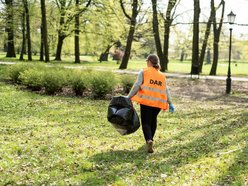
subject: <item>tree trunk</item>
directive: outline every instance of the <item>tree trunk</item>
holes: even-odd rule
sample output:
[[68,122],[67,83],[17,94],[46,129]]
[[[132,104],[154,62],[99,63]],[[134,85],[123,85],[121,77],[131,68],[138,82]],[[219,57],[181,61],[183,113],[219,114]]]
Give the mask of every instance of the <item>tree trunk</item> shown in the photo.
[[222,26],[223,22],[224,13],[225,7],[225,2],[226,1],[222,0],[219,6],[218,7],[222,6],[222,12],[220,21],[219,26],[217,29],[216,16],[216,10],[218,10],[214,7],[214,3],[211,4],[211,9],[215,10],[214,11],[213,24],[214,35],[213,52],[213,60],[212,67],[210,73],[210,75],[216,75],[218,62],[219,50],[219,40]]
[[172,23],[173,19],[171,15],[171,13],[176,4],[177,0],[169,0],[166,13],[166,16],[164,20],[164,48],[165,64],[165,70],[168,70],[169,56],[169,43],[170,31],[170,27]]
[[47,26],[46,15],[46,11],[45,0],[41,0],[41,4],[42,20],[42,29],[43,37],[43,41],[45,52],[45,60],[46,62],[50,61],[49,58],[49,50],[48,41]]
[[[80,27],[79,13],[76,13],[75,20],[75,63],[80,63],[80,54],[79,39],[80,30],[79,25]],[[76,10],[79,11],[78,9],[79,7],[79,0],[76,0]]]
[[131,22],[128,36],[126,44],[126,46],[123,58],[122,59],[121,65],[120,65],[119,69],[126,69],[127,67],[128,62],[130,57],[132,44],[133,39],[135,31],[136,23],[136,18],[138,14],[138,0],[133,0],[132,7],[132,17],[130,19]]
[[192,51],[192,61],[191,70],[191,74],[199,74],[199,24],[200,8],[200,4],[199,0],[194,0],[194,15],[193,30],[193,34]]
[[159,27],[158,18],[157,13],[158,15],[157,10],[157,0],[152,0],[153,17],[152,26],[153,24],[153,32],[156,48],[157,54],[159,58],[161,67],[160,71],[161,70],[163,73],[165,70],[165,66],[166,62],[162,49],[161,40],[160,42]]
[[28,52],[28,60],[31,61],[32,61],[32,52],[31,41],[30,26],[30,22],[29,9],[27,0],[23,0],[24,4],[25,11],[26,17],[26,22],[27,32],[27,36]]
[[60,61],[61,61],[61,56],[63,44],[63,42],[66,37],[66,35],[64,33],[63,26],[64,28],[65,20],[65,16],[66,16],[65,12],[65,8],[66,4],[64,0],[62,4],[61,2],[61,6],[60,10],[61,8],[60,12],[61,10],[60,19],[60,29],[58,31],[58,40],[56,52],[55,60]]
[[44,61],[44,44],[43,29],[41,24],[40,31],[41,31],[40,34],[41,34],[40,37],[40,61]]
[[65,37],[60,35],[59,33],[58,38],[58,40],[56,53],[55,60],[60,61],[61,61],[61,55],[63,43]]
[[[210,17],[209,17],[206,27],[204,38],[202,46],[200,55],[199,60],[199,72],[202,72],[202,68],[203,64],[206,51],[208,40],[210,34],[211,26],[211,25],[213,21],[214,11],[211,7]],[[211,0],[211,6],[212,8],[212,4],[214,4],[214,0]]]
[[128,38],[127,39],[126,46],[123,58],[122,59],[121,65],[120,65],[119,69],[126,69],[127,67],[128,62],[130,57],[132,44],[134,34],[135,30],[135,27],[132,23],[129,30]]
[[169,53],[168,55],[169,47],[169,43],[170,27],[170,23],[167,22],[169,21],[165,21],[164,30],[165,28],[164,35],[164,50],[165,64],[164,63],[165,67],[165,70],[168,70],[168,64],[169,60],[168,57]]
[[219,49],[218,44],[219,41],[214,39],[213,50],[214,51],[213,56],[213,63],[211,68],[210,75],[216,75],[218,62],[218,53]]
[[26,37],[25,22],[25,11],[23,11],[22,16],[22,45],[20,57],[19,59],[22,60],[24,60],[24,56],[25,50],[26,44],[25,46],[26,42]]
[[7,11],[7,22],[6,31],[8,36],[7,45],[7,52],[6,57],[16,57],[15,51],[14,40],[14,30],[13,13],[13,0],[6,0],[5,3],[6,3]]
[[110,48],[114,45],[108,45],[106,49],[103,53],[101,53],[99,60],[100,62],[104,61],[108,61],[108,57]]
[[183,48],[181,51],[180,57],[180,61],[183,62],[184,60],[185,53]]

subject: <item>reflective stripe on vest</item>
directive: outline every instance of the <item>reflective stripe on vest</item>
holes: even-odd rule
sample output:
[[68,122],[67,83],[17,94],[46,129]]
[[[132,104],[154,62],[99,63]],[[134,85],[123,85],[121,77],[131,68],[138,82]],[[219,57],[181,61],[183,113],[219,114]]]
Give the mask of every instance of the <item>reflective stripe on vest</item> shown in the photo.
[[148,90],[156,92],[163,94],[166,94],[166,90],[162,90],[150,87],[146,86],[142,86],[143,91],[144,90]]
[[140,89],[137,94],[133,97],[131,99],[141,104],[153,107],[162,108],[160,109],[166,110],[168,107],[166,90],[165,79],[165,75],[160,72],[156,69],[152,67],[147,67],[149,68],[144,69],[144,76],[143,83],[140,88]]
[[157,101],[165,103],[167,103],[167,101],[159,98],[155,98],[150,96],[142,95],[141,96],[138,92],[137,96],[140,98],[149,99],[147,100]]

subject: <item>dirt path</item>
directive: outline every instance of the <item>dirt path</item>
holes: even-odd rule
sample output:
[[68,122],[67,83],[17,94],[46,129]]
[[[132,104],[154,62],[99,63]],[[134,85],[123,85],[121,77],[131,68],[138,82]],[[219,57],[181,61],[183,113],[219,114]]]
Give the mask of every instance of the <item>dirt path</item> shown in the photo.
[[216,100],[223,102],[223,104],[229,104],[231,103],[241,105],[248,107],[248,82],[240,81],[233,81],[232,84],[232,94],[228,95],[225,93],[226,89],[226,83],[225,81],[209,79],[184,79],[172,78],[168,78],[168,84],[170,88],[171,95],[176,97],[187,98],[191,100],[205,101]]

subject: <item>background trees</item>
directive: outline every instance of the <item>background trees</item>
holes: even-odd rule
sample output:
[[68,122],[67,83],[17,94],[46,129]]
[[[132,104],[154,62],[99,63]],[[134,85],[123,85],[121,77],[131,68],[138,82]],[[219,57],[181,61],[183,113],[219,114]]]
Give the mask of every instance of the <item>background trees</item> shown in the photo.
[[45,0],[41,0],[41,16],[42,14],[41,19],[41,42],[40,59],[42,62],[43,58],[43,48],[45,52],[45,60],[47,63],[50,59],[49,52],[48,37],[47,24],[46,15],[46,11]]
[[124,55],[120,66],[119,68],[122,69],[126,69],[127,67],[128,61],[130,57],[132,44],[133,39],[135,31],[137,20],[136,21],[139,11],[139,1],[137,0],[133,0],[131,6],[131,15],[128,14],[125,6],[123,0],[120,0],[120,4],[122,9],[125,16],[128,20],[128,22],[130,26],[129,31],[127,38]]
[[200,0],[194,0],[194,10],[193,27],[193,33],[192,50],[192,57],[191,74],[198,74],[199,72],[199,26],[200,10],[201,12],[200,5]]
[[[201,12],[201,0],[194,0],[195,6],[192,5],[195,14],[177,10],[181,3],[181,0],[169,0],[168,2],[153,0],[134,0],[130,1],[124,0],[117,1],[111,0],[40,0],[24,0],[20,1],[14,0],[1,0],[0,9],[0,36],[1,34],[0,44],[7,57],[16,57],[16,53],[20,55],[20,59],[24,61],[26,53],[30,62],[40,49],[40,60],[50,61],[50,56],[54,59],[60,61],[62,57],[74,56],[74,62],[80,63],[80,55],[90,55],[97,56],[100,62],[109,60],[109,55],[119,51],[124,53],[119,69],[127,69],[129,58],[144,58],[150,53],[157,53],[161,62],[162,71],[168,70],[168,63],[170,59],[187,60],[191,60],[192,65],[191,72],[195,71],[199,72],[203,67],[207,47],[211,53],[213,62],[210,74],[215,76],[219,59],[224,60],[227,56],[227,41],[228,33],[225,32],[226,28],[223,22],[225,11],[225,0],[216,1],[212,0],[209,9],[207,21],[201,22],[202,18],[206,13]],[[233,57],[238,58],[248,57],[247,50],[239,45],[246,42],[245,35],[240,42],[236,37],[236,45],[233,46]],[[177,20],[190,14],[190,18],[182,23]]]
[[[213,0],[211,2],[211,9],[213,12],[213,33],[214,37],[213,50],[214,51],[213,58],[213,62],[212,67],[210,73],[210,75],[216,75],[218,61],[219,53],[219,43],[220,37],[223,21],[225,6],[225,2],[226,1],[222,0],[221,1],[219,5],[217,9],[216,7],[215,9],[214,2]],[[216,12],[221,6],[222,8],[221,13],[221,17],[219,23],[217,23],[216,19]]]
[[162,42],[160,38],[161,33],[160,33],[158,13],[158,4],[157,0],[152,0],[152,6],[153,18],[152,22],[153,28],[154,37],[157,53],[160,60],[161,66],[161,71],[163,71],[168,70],[168,66],[169,58],[168,59],[169,53],[168,53],[169,48],[170,28],[173,21],[173,15],[172,11],[175,6],[177,2],[177,0],[169,0],[168,2],[166,11],[165,15],[165,17],[161,11],[161,14],[164,22],[163,26],[164,24],[164,44],[162,48]]
[[14,11],[13,0],[4,0],[6,1],[2,1],[2,2],[5,7],[5,20],[4,18],[5,24],[5,30],[7,34],[6,48],[7,52],[6,57],[16,57],[15,49],[14,38]]

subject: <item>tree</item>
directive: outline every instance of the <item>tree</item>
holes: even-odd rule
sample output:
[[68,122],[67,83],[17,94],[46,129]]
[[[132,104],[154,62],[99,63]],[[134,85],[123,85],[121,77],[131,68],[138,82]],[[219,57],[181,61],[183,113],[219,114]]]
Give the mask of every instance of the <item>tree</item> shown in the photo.
[[76,5],[75,22],[75,29],[74,34],[75,32],[74,39],[74,47],[75,59],[75,63],[80,63],[80,51],[79,42],[80,26],[80,22],[79,17],[80,19],[80,14],[88,8],[86,7],[89,7],[91,3],[91,0],[88,1],[85,7],[86,8],[84,8],[80,10],[79,5],[79,0],[76,0]]
[[[211,29],[211,25],[213,21],[214,14],[214,10],[215,9],[211,8],[210,15],[207,23],[205,33],[204,38],[201,49],[199,60],[199,72],[202,72],[202,68],[204,59],[207,46],[208,40],[210,33]],[[213,4],[214,6],[214,0],[211,0],[210,7],[212,7]]]
[[152,23],[153,29],[153,33],[156,47],[158,58],[159,56],[161,67],[161,71],[165,71],[165,65],[166,63],[164,55],[162,50],[162,46],[160,38],[159,25],[158,17],[157,4],[157,0],[152,0],[153,19]]
[[164,69],[161,69],[161,71],[169,70],[168,69],[168,65],[169,61],[168,57],[169,47],[170,29],[171,25],[173,21],[173,15],[175,14],[175,10],[172,14],[172,11],[175,6],[177,2],[177,0],[169,0],[167,7],[165,19],[164,17],[164,52],[165,60]]
[[64,40],[69,34],[67,32],[69,28],[69,25],[70,21],[67,21],[66,18],[67,18],[66,15],[67,8],[68,10],[71,5],[72,1],[73,0],[69,0],[67,3],[67,0],[56,0],[57,7],[59,8],[60,17],[59,21],[58,36],[58,40],[56,52],[55,60],[61,61],[61,56],[62,48]]
[[[75,49],[74,48],[75,52],[75,63],[80,63],[80,55],[79,40],[80,26],[80,22],[79,17],[80,17],[78,13],[76,13],[75,18],[75,28],[74,43],[75,41],[74,45]],[[79,10],[79,0],[76,0],[76,12],[80,11]]]
[[123,12],[120,6],[120,4],[116,4],[114,0],[106,0],[104,1],[100,1],[103,3],[101,4],[96,5],[96,9],[91,14],[91,16],[95,16],[90,18],[91,21],[95,20],[99,20],[98,21],[94,21],[95,26],[94,27],[96,31],[91,31],[94,35],[94,39],[98,41],[96,44],[98,46],[93,49],[98,52],[99,58],[98,60],[101,62],[104,61],[108,61],[109,54],[113,53],[113,58],[115,61],[116,57],[116,53],[120,53],[118,60],[122,61],[123,54],[124,49],[122,44],[126,39],[127,27],[126,20],[123,20]]
[[22,25],[22,44],[20,58],[18,59],[23,60],[24,60],[24,56],[23,58],[26,48],[26,27],[25,29],[26,25],[25,22],[26,18],[26,14],[24,9],[22,12],[22,21],[21,19]]
[[[45,0],[41,0],[40,3],[41,1],[41,12],[42,16],[41,17],[42,21],[41,32],[43,34],[41,34],[42,39],[41,46],[43,45],[44,46],[45,54],[45,61],[48,62],[50,61],[49,57],[49,53],[48,38],[47,28],[46,13],[46,9]],[[43,55],[43,53],[40,54]],[[42,49],[43,51],[43,46]]]
[[136,25],[136,19],[138,15],[139,12],[138,7],[138,0],[133,0],[132,3],[132,15],[130,16],[128,15],[124,6],[124,4],[123,0],[120,0],[120,4],[124,14],[129,21],[130,25],[129,32],[127,37],[126,46],[123,58],[122,59],[121,63],[119,67],[119,69],[126,69],[130,56],[132,44],[133,39],[135,31]]
[[221,0],[221,2],[218,7],[219,9],[221,5],[222,6],[222,10],[221,17],[219,24],[217,24],[216,19],[216,10],[218,10],[214,7],[214,3],[211,4],[211,9],[213,9],[214,10],[213,23],[214,41],[213,44],[213,61],[210,73],[210,75],[216,75],[218,61],[219,53],[219,42],[221,30],[223,22],[224,13],[225,7],[225,1],[223,0]]
[[[65,38],[69,36],[74,32],[76,34],[77,32],[79,36],[79,22],[75,23],[74,21],[75,29],[71,29],[70,28],[73,20],[78,19],[79,19],[79,17],[83,12],[87,10],[91,3],[91,0],[86,1],[86,6],[73,13],[73,11],[70,11],[73,9],[72,2],[73,4],[73,0],[56,0],[57,8],[58,6],[60,16],[59,20],[58,37],[57,50],[56,48],[55,60],[61,61],[61,54],[64,41]],[[78,54],[79,50],[79,38],[76,39],[75,37],[78,46],[76,46],[78,51],[76,51]],[[78,5],[76,5],[77,8],[79,5],[79,1],[78,0]],[[77,31],[73,31],[75,30],[76,29]],[[73,36],[76,37],[78,37],[77,36]],[[78,58],[79,54],[77,57]]]
[[7,15],[6,17],[7,23],[5,28],[5,32],[6,30],[8,36],[7,37],[7,52],[6,57],[16,57],[15,51],[14,38],[14,21],[13,16],[14,18],[13,9],[14,9],[13,4],[13,0],[6,0],[2,3],[5,3],[6,7],[6,11]]
[[[175,6],[177,2],[177,0],[169,0],[167,6],[167,8],[165,16],[162,15],[164,22],[164,37],[163,50],[162,47],[162,42],[160,39],[160,35],[159,26],[157,6],[158,6],[157,0],[152,0],[153,20],[152,22],[153,26],[153,32],[156,48],[158,56],[160,60],[161,68],[160,70],[163,72],[167,70],[168,70],[168,64],[169,60],[168,55],[169,48],[170,28],[174,18],[173,17],[175,13]],[[173,11],[174,8],[174,12]]]
[[24,9],[25,9],[26,24],[27,36],[28,52],[28,60],[31,61],[32,61],[32,52],[31,41],[30,26],[30,22],[29,9],[27,0],[23,0]]
[[199,24],[200,10],[200,1],[198,0],[194,0],[194,10],[193,27],[193,34],[192,51],[192,61],[191,70],[191,74],[198,74],[199,72]]

